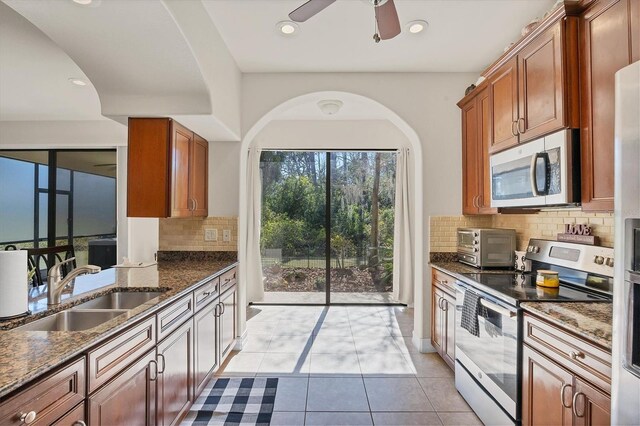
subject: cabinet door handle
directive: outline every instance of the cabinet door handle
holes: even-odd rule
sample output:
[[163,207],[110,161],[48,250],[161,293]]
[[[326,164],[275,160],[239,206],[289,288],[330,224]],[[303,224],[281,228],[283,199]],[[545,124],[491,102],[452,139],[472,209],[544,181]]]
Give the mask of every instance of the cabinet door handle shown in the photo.
[[197,199],[194,198],[193,200],[194,202],[194,210],[197,210],[198,206],[198,202]]
[[149,362],[149,366],[151,366],[153,364],[155,366],[154,371],[155,373],[152,377],[151,373],[149,379],[151,381],[156,381],[158,377],[158,365],[156,361],[157,360],[150,360]]
[[[519,134],[524,134],[525,132],[525,122],[524,118],[519,118],[517,121],[517,130]],[[522,130],[520,125],[522,122]]]
[[86,426],[86,425],[85,421],[81,420],[79,420],[75,421],[72,425],[73,426]]
[[220,303],[221,308],[221,312],[220,315],[224,315],[225,311],[226,311],[226,307],[224,303]]
[[159,374],[161,374],[165,372],[166,366],[166,360],[163,354],[158,354],[157,357],[161,359],[162,359],[162,367],[158,373]]
[[29,424],[33,423],[36,419],[37,415],[36,411],[30,411],[26,413],[22,413],[20,416],[20,421],[24,424]]
[[517,137],[518,135],[516,128],[517,124],[517,121],[513,121],[511,127],[511,129],[512,135]]
[[449,311],[448,310],[448,301],[446,299],[442,298],[442,310],[445,312]]
[[565,402],[565,392],[567,388],[572,388],[572,385],[570,384],[564,384],[561,389],[560,395],[561,399],[562,406],[566,408],[570,408],[573,406],[571,405],[566,405]]
[[584,406],[582,412],[583,413],[578,413],[577,405],[577,400],[579,396],[583,396],[583,403],[585,398],[586,397],[584,393],[580,392],[577,392],[573,397],[572,404],[573,402],[573,414],[577,417],[584,417]]
[[583,352],[579,351],[571,351],[570,354],[569,353],[571,359],[578,361],[585,358],[585,354]]

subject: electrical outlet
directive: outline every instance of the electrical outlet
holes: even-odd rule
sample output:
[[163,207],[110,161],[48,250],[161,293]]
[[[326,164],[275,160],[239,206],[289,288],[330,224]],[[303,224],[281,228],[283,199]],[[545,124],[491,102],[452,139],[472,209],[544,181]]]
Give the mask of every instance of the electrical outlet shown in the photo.
[[231,231],[227,229],[226,229],[224,230],[223,231],[223,241],[227,242],[231,241]]
[[218,234],[217,229],[213,228],[208,228],[210,229],[205,229],[205,237],[204,235],[205,241],[217,241],[218,239]]

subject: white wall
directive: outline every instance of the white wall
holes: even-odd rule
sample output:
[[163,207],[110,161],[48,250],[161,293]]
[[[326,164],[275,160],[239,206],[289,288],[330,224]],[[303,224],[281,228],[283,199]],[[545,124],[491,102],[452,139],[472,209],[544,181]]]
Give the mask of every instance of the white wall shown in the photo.
[[465,88],[477,79],[477,75],[467,73],[254,73],[243,74],[242,113],[243,135],[262,117],[276,106],[294,97],[317,91],[343,91],[365,96],[377,101],[394,111],[416,131],[422,142],[425,196],[424,210],[426,215],[448,215],[459,214],[461,210],[461,136],[460,111],[456,104],[463,96]]
[[317,120],[277,120],[271,122],[256,136],[254,145],[267,149],[287,149],[291,148],[312,150],[320,148],[331,149],[394,149],[409,145],[405,135],[394,125],[386,120],[341,120],[337,121]]
[[[460,110],[455,103],[463,96],[465,88],[478,77],[474,74],[466,73],[271,73],[243,74],[243,132],[245,136],[252,126],[270,111],[289,100],[317,92],[344,92],[367,97],[390,109],[418,134],[422,150],[422,160],[417,163],[422,169],[423,204],[422,209],[425,219],[432,215],[446,215],[461,214],[461,139]],[[430,336],[430,295],[431,277],[428,270],[429,230],[427,223],[419,237],[425,246],[417,257],[421,261],[422,278],[415,281],[424,283],[417,292],[414,332],[414,342],[423,350],[428,349]]]
[[60,121],[0,121],[0,149],[30,149],[43,148],[47,149],[54,148],[62,149],[67,148],[111,148],[126,145],[127,137],[127,127],[114,121],[106,119],[104,120]]
[[209,142],[209,161],[208,216],[213,217],[221,217],[238,216],[239,210],[239,174],[240,142]]

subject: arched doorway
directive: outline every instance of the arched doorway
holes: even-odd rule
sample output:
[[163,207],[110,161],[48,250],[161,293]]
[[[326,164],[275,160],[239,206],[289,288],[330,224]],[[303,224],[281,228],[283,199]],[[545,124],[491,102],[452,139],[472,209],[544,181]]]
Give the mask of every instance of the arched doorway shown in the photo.
[[[251,279],[251,266],[248,262],[248,247],[256,241],[252,232],[256,221],[249,209],[251,196],[249,182],[251,174],[255,174],[256,163],[249,160],[251,148],[259,144],[259,134],[272,122],[285,119],[294,110],[319,99],[339,99],[345,103],[354,102],[364,106],[380,120],[384,120],[393,125],[405,138],[409,147],[412,178],[412,187],[409,195],[411,208],[410,214],[413,237],[411,243],[414,303],[416,313],[414,333],[419,336],[423,335],[422,330],[423,289],[422,284],[422,266],[423,243],[421,238],[415,237],[423,234],[423,216],[422,207],[423,203],[422,172],[422,147],[417,133],[399,116],[389,108],[370,98],[353,93],[332,91],[324,91],[303,94],[275,106],[252,126],[243,139],[241,147],[240,166],[240,203],[239,226],[239,251],[240,271],[239,306],[247,306],[247,280]],[[245,312],[240,308],[239,319],[241,335],[245,328]]]

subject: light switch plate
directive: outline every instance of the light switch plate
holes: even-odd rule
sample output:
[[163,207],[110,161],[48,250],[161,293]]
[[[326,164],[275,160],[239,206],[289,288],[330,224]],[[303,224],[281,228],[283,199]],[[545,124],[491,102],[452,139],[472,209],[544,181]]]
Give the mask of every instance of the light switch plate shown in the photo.
[[224,230],[223,231],[223,241],[227,242],[231,241],[231,231],[227,229],[226,229]]
[[217,241],[218,239],[218,233],[217,229],[213,228],[209,228],[205,229],[205,236],[204,234],[205,241]]

